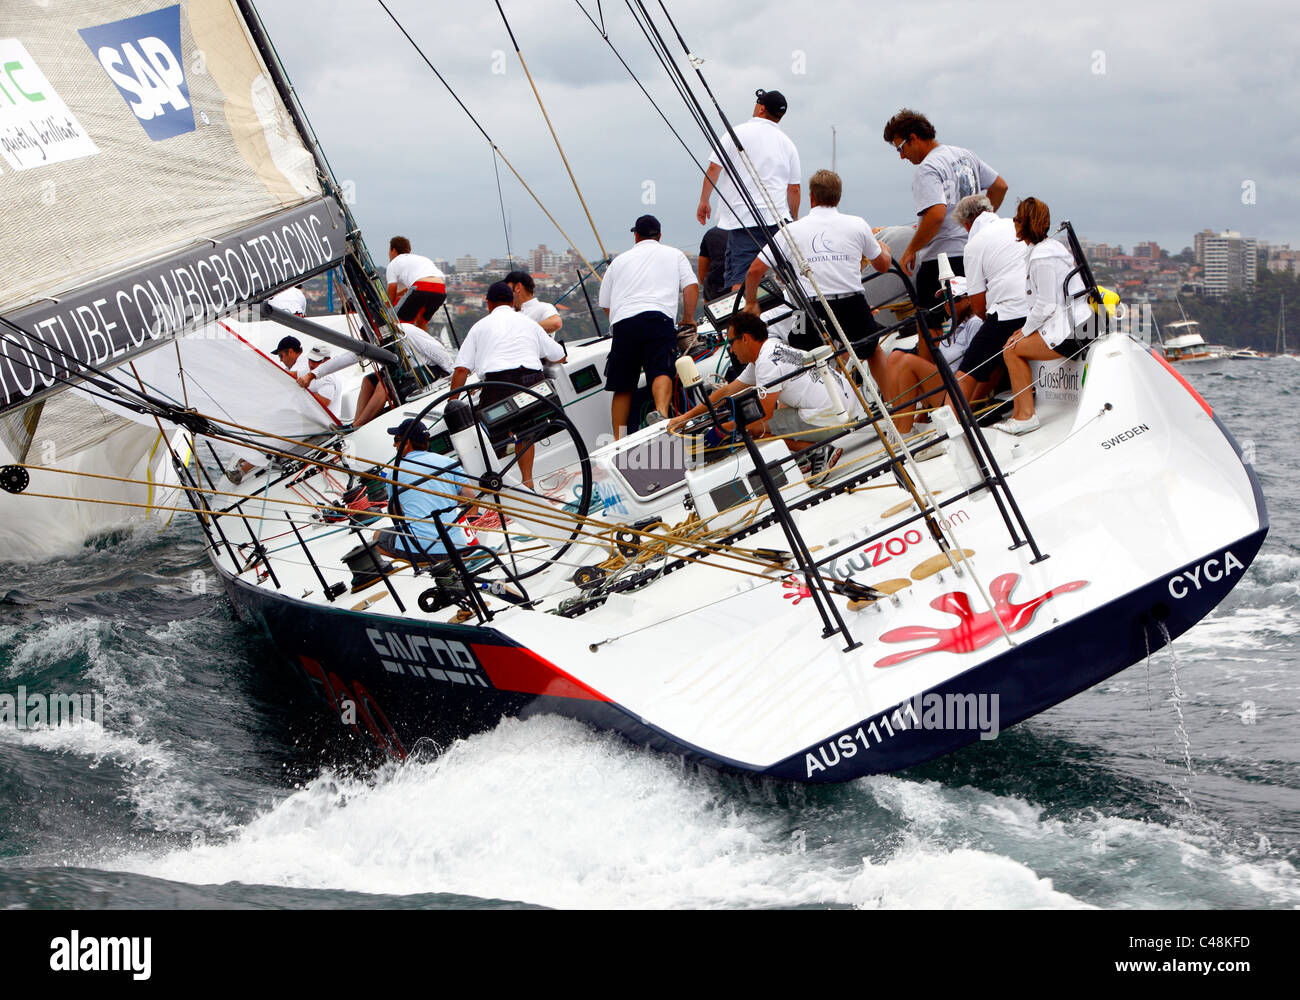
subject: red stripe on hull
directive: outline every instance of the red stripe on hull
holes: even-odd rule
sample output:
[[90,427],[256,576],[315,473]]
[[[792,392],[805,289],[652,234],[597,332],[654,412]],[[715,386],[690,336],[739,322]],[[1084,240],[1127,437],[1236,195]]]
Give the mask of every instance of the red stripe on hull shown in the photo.
[[609,702],[610,699],[575,679],[553,664],[529,650],[519,647],[471,644],[473,652],[486,671],[494,687],[501,690],[582,700]]
[[1205,400],[1190,384],[1155,348],[1151,348],[1150,352],[1155,359],[1168,370],[1171,375],[1189,392],[1209,416],[1213,417],[1213,410]]

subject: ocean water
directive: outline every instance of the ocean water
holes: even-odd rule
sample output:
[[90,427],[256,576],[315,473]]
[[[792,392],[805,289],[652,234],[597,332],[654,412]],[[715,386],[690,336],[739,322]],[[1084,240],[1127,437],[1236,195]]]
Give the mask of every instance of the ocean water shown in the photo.
[[1263,552],[1224,604],[1171,648],[990,741],[900,774],[817,788],[758,781],[696,769],[563,719],[510,720],[434,754],[373,770],[359,769],[296,732],[290,702],[299,692],[262,636],[233,620],[222,595],[210,591],[198,528],[184,523],[164,535],[140,531],[101,540],[70,558],[0,566],[0,693],[98,691],[105,696],[104,725],[0,727],[0,907],[376,907],[1079,908],[1290,909],[1300,905],[1300,653],[1300,558],[1294,442],[1300,434],[1300,363],[1256,360],[1188,374],[1241,442],[1252,442],[1273,525]]

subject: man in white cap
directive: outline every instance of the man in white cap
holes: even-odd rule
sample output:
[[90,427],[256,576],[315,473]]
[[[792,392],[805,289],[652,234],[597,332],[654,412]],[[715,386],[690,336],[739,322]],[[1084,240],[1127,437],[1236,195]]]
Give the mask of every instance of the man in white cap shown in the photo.
[[670,407],[677,352],[676,319],[679,294],[683,293],[683,325],[692,326],[699,293],[698,280],[681,250],[660,243],[661,227],[654,215],[640,216],[631,230],[636,236],[634,247],[618,255],[608,268],[600,288],[599,303],[611,320],[611,345],[606,368],[606,390],[613,393],[611,412],[614,437],[622,437],[628,429],[632,398],[644,370],[656,408],[647,419],[652,423],[666,418]]

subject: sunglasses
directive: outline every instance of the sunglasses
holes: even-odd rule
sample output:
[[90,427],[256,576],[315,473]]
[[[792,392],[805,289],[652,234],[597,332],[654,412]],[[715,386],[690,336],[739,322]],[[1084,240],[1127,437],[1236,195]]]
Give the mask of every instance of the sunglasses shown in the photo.
[[910,137],[902,140],[893,146],[898,154],[898,155],[902,156],[902,152],[907,143],[910,139]]

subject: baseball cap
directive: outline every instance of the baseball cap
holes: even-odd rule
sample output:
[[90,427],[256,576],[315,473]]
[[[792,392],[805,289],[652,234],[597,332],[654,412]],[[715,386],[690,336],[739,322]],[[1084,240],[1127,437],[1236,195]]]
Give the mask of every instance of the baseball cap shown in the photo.
[[277,356],[288,350],[295,350],[301,352],[302,348],[301,342],[295,336],[285,336],[279,342],[272,353]]
[[509,284],[503,281],[492,282],[487,291],[484,298],[489,302],[510,303],[514,303],[514,293]]
[[308,353],[308,357],[310,361],[323,361],[328,359],[330,355],[329,351],[325,348],[321,346],[313,346]]
[[408,418],[396,426],[387,429],[387,433],[395,437],[405,437],[412,442],[421,443],[428,443],[430,436],[427,427],[415,418]]
[[637,219],[631,230],[631,232],[643,237],[655,237],[661,235],[661,226],[659,220],[655,217],[651,215],[643,215]]
[[783,115],[787,109],[787,101],[782,93],[774,90],[768,91],[759,89],[755,91],[756,102],[775,115]]

